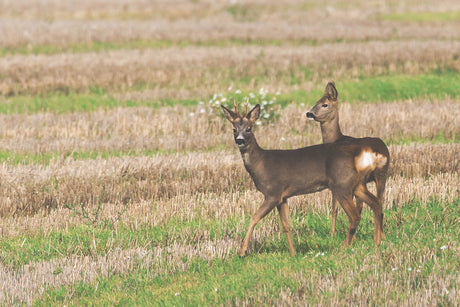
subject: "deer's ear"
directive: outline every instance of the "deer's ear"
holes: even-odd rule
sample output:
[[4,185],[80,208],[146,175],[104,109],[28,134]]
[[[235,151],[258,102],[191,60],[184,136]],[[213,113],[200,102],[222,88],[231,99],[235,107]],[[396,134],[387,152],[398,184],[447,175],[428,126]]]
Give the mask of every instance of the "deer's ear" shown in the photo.
[[259,118],[260,114],[260,106],[258,103],[246,116],[247,119],[253,123]]
[[228,120],[233,123],[237,116],[238,118],[238,115],[234,112],[230,110],[222,105],[221,104],[221,108],[222,108],[225,115]]
[[327,84],[324,95],[330,100],[335,101],[338,99],[338,93],[336,89],[334,81],[331,81]]

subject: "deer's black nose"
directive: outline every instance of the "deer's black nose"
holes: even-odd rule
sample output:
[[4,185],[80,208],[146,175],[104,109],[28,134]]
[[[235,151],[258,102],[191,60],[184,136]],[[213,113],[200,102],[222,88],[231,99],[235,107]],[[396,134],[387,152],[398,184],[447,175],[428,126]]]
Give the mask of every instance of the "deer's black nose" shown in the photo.
[[307,118],[315,119],[315,115],[313,113],[309,112],[307,112],[306,115]]
[[244,139],[240,138],[236,138],[235,140],[237,145],[244,145],[245,141]]

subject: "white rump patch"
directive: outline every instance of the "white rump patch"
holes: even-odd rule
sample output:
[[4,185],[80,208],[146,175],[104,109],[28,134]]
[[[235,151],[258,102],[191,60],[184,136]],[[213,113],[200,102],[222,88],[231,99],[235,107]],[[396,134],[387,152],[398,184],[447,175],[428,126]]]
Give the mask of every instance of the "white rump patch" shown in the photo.
[[378,167],[382,167],[386,164],[387,160],[387,158],[381,154],[373,152],[372,150],[368,149],[364,149],[355,159],[355,165],[358,171],[362,171],[367,170],[372,171],[376,169]]

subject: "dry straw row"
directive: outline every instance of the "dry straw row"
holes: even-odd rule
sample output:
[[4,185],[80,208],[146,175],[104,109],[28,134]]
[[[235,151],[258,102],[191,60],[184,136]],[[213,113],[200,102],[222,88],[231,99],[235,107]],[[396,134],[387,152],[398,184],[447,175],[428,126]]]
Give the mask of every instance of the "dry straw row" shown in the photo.
[[250,22],[259,21],[271,21],[275,24],[279,21],[287,21],[293,23],[311,22],[325,20],[332,22],[339,20],[361,20],[369,22],[375,20],[380,21],[381,14],[396,12],[407,12],[410,7],[410,12],[435,12],[456,11],[460,9],[458,2],[454,0],[445,0],[436,2],[424,1],[420,3],[408,0],[377,3],[360,0],[337,4],[331,3],[327,5],[321,2],[307,2],[300,0],[286,0],[282,1],[266,0],[239,1],[235,2],[224,0],[206,0],[196,1],[180,0],[172,1],[120,0],[99,0],[95,1],[83,0],[76,2],[67,2],[48,0],[38,0],[32,5],[27,0],[3,1],[0,17],[7,18],[38,19],[55,20],[63,19],[88,20],[101,19],[118,20],[137,19],[159,19],[177,21],[184,20],[211,20],[223,23],[235,20]]
[[5,1],[0,12],[0,16],[5,18],[38,19],[52,20],[57,19],[71,19],[80,20],[107,19],[111,20],[116,19],[124,20],[129,19],[174,18],[183,18],[197,16],[205,16],[227,5],[228,1],[209,1],[209,0],[193,2],[185,0],[177,0],[173,2],[167,1],[127,0],[83,0],[76,2],[67,2],[48,0],[38,0],[32,5],[26,0],[21,0],[17,1]]
[[32,304],[34,299],[42,295],[46,288],[52,287],[57,288],[79,282],[90,283],[99,278],[107,278],[114,275],[125,274],[139,269],[148,270],[152,276],[172,274],[186,270],[197,257],[209,261],[216,259],[225,260],[231,256],[239,243],[234,239],[203,241],[192,246],[177,243],[164,247],[156,247],[152,249],[136,248],[124,250],[116,249],[104,255],[81,256],[75,255],[68,257],[39,262],[26,265],[19,269],[8,269],[0,264],[0,279],[2,283],[0,290],[0,304]]
[[[83,90],[91,86],[124,90],[147,83],[166,88],[195,88],[195,91],[210,94],[215,90],[224,89],[217,80],[224,80],[223,84],[229,84],[227,80],[242,77],[264,75],[267,83],[276,88],[290,88],[291,77],[295,77],[300,82],[299,86],[307,87],[334,73],[334,78],[357,76],[361,74],[373,74],[395,72],[410,74],[426,72],[440,66],[459,67],[459,58],[460,42],[448,41],[391,41],[383,42],[328,44],[316,47],[309,46],[291,47],[265,46],[219,47],[195,47],[137,50],[122,50],[99,53],[45,55],[32,56],[28,55],[9,56],[0,58],[0,70],[3,76],[0,82],[0,93],[6,95],[22,93],[32,94],[53,91]],[[306,76],[303,67],[316,72],[318,75]]]
[[458,23],[424,24],[353,20],[340,21],[327,19],[312,22],[311,18],[297,23],[287,22],[284,18],[275,23],[271,20],[247,22],[236,22],[230,19],[226,23],[221,20],[214,19],[202,21],[198,23],[192,20],[167,21],[151,20],[127,20],[123,21],[115,20],[89,20],[84,22],[72,20],[56,20],[51,23],[43,20],[0,20],[0,46],[6,48],[29,47],[32,51],[33,47],[45,45],[76,48],[100,42],[113,43],[126,43],[134,41],[142,41],[149,42],[154,45],[157,40],[161,43],[208,43],[239,41],[243,42],[266,41],[270,42],[274,40],[288,44],[299,42],[322,44],[339,40],[352,41],[395,40],[458,40],[460,36],[460,27]]
[[[60,114],[48,113],[9,115],[0,115],[0,148],[5,151],[16,152],[22,154],[53,153],[57,152],[62,155],[73,152],[141,151],[168,151],[199,150],[223,147],[236,151],[230,125],[218,114],[222,111],[218,109],[209,114],[209,108],[202,106],[185,108],[180,106],[172,108],[162,108],[158,110],[150,108],[123,108],[83,113]],[[460,110],[456,101],[448,99],[435,102],[423,100],[378,104],[355,104],[341,103],[340,118],[343,133],[357,137],[374,136],[393,141],[415,138],[430,139],[442,135],[448,139],[456,139],[460,134]],[[292,105],[276,112],[280,115],[279,120],[273,125],[256,127],[255,134],[261,146],[265,148],[295,148],[321,143],[320,129],[318,123],[307,120],[305,114],[313,105],[315,101],[304,101],[304,106]]]
[[[0,177],[2,181],[0,188],[0,207],[2,216],[11,216],[43,211],[50,212],[52,209],[66,207],[76,208],[93,207],[106,203],[114,203],[121,206],[128,206],[133,203],[152,200],[161,200],[202,193],[234,193],[241,190],[254,189],[253,183],[245,170],[237,153],[212,152],[214,153],[198,153],[178,154],[150,157],[131,157],[74,161],[70,160],[53,162],[48,165],[13,165],[3,164],[0,169]],[[422,180],[418,183],[432,185],[432,189],[441,189],[436,193],[427,196],[446,197],[451,200],[458,196],[459,151],[460,147],[457,143],[450,145],[417,145],[389,147],[394,161],[389,173],[394,177],[422,178],[427,176],[445,174],[449,185],[439,187],[431,181]],[[398,206],[408,199],[402,200],[405,196],[414,194],[409,185],[389,186],[387,190],[387,198],[390,206]],[[183,203],[188,203],[184,198]]]
[[[25,215],[19,213],[14,216],[0,216],[0,228],[2,237],[9,238],[26,235],[46,234],[55,231],[67,231],[78,225],[87,224],[109,223],[115,227],[121,226],[132,229],[148,226],[159,227],[167,225],[171,218],[186,223],[195,220],[224,220],[241,216],[241,222],[232,231],[243,234],[246,229],[245,219],[251,216],[263,202],[263,195],[255,189],[253,185],[244,182],[241,178],[237,178],[231,187],[221,188],[214,191],[185,191],[163,198],[140,199],[135,194],[128,204],[124,205],[111,198],[111,202],[99,203],[70,204],[71,209],[61,203],[59,208],[50,211],[37,209],[37,214]],[[423,205],[431,201],[436,200],[443,204],[458,200],[460,181],[458,174],[447,173],[428,176],[410,178],[402,176],[389,177],[387,184],[384,205],[385,209],[410,205],[415,202]],[[288,201],[291,213],[304,215],[311,210],[317,214],[330,215],[331,193],[327,190],[321,192],[292,198]],[[183,242],[193,243],[197,230],[194,234],[183,233],[180,238]],[[259,230],[263,235],[273,230],[271,222],[265,226],[260,226]],[[211,239],[210,234],[206,229],[202,229],[198,236],[202,239]],[[269,220],[274,219],[276,225],[279,221],[276,213]],[[375,188],[373,184],[369,184],[371,191],[375,194]],[[121,187],[115,187],[114,193],[118,193]],[[43,196],[44,192],[38,192],[39,196]],[[194,184],[189,181],[181,184]],[[159,184],[152,181],[151,186]],[[208,178],[209,183],[214,179]],[[102,188],[96,186],[94,190]],[[66,192],[59,191],[54,194]]]

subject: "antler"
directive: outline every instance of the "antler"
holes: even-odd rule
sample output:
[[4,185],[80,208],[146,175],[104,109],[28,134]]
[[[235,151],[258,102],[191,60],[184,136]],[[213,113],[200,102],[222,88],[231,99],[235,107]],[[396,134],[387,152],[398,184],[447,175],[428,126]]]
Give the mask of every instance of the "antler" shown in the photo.
[[244,106],[244,116],[248,115],[247,114],[247,110],[249,101],[249,99],[248,97]]
[[236,113],[240,118],[241,116],[238,109],[238,104],[237,106],[235,99],[234,102],[234,106]]

